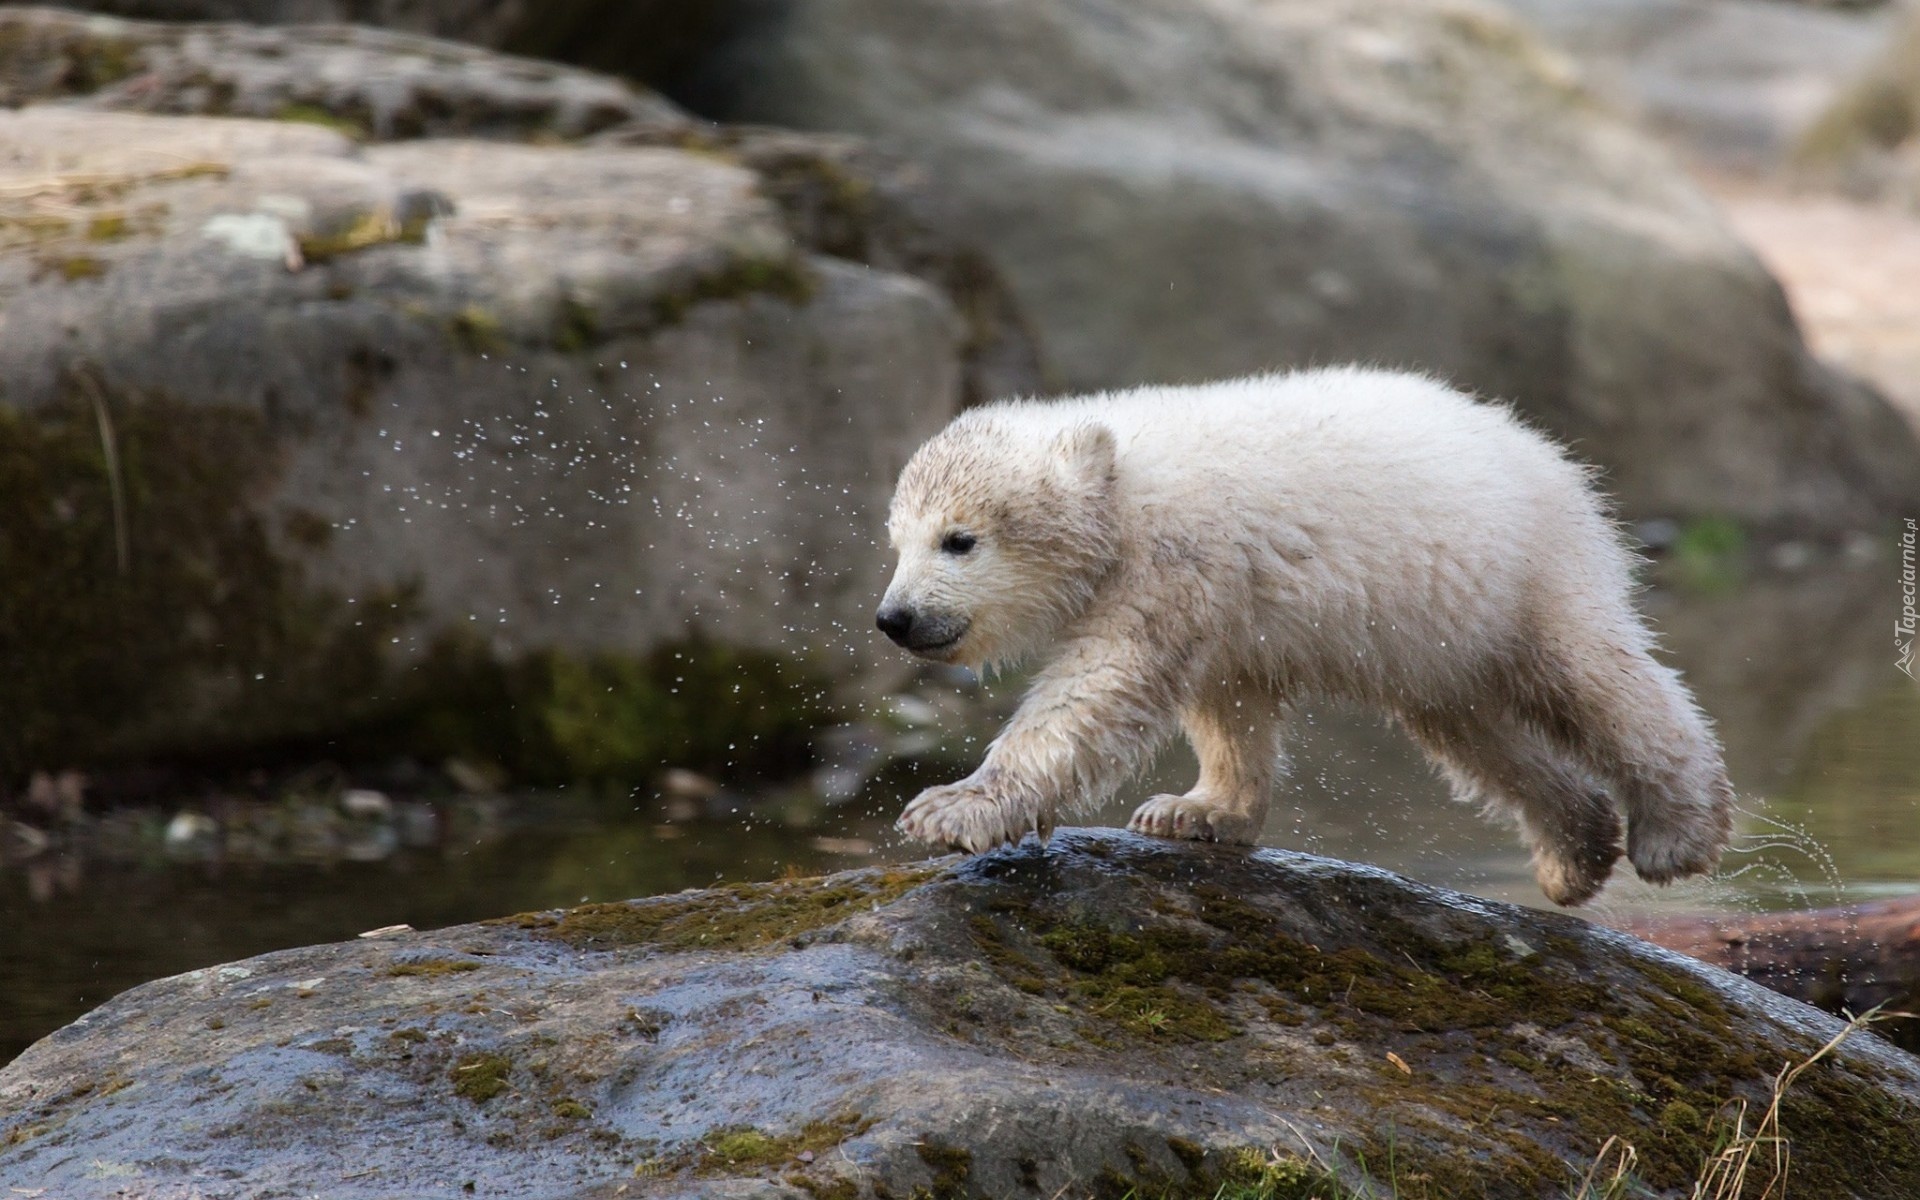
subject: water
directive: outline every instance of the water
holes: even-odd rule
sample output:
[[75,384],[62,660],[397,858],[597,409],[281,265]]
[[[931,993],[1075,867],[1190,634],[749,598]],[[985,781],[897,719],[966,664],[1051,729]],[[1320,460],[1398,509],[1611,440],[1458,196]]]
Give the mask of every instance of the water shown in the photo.
[[[334,807],[241,814],[219,852],[188,828],[179,849],[166,850],[167,811],[120,813],[71,849],[31,854],[17,842],[0,855],[0,1061],[119,991],[146,980],[279,948],[338,939],[394,923],[425,928],[580,902],[664,893],[724,880],[810,874],[921,855],[892,836],[888,825],[910,793],[875,788],[839,808],[790,794],[715,804],[713,816],[671,810],[658,801],[553,796],[465,797],[403,805],[394,820],[342,817]],[[1898,595],[1896,573],[1884,551],[1873,559],[1834,553],[1795,573],[1775,573],[1713,595],[1655,592],[1646,604],[1707,709],[1718,718],[1746,815],[1722,878],[1660,889],[1621,879],[1585,915],[1610,922],[1653,911],[1749,910],[1822,905],[1920,889],[1920,690],[1894,669],[1892,614]],[[1363,715],[1327,711],[1305,718],[1295,738],[1295,764],[1268,824],[1265,842],[1379,864],[1428,881],[1522,903],[1541,904],[1512,833],[1449,801],[1423,761],[1395,734]],[[1171,751],[1153,773],[1088,823],[1119,823],[1152,790],[1185,790],[1192,766]]]

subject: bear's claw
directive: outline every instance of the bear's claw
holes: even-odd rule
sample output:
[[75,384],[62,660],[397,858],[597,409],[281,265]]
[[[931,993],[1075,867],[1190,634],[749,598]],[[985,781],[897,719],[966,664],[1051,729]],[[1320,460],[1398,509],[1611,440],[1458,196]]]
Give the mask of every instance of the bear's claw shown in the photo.
[[977,854],[1004,844],[1016,844],[1029,832],[1036,832],[1044,841],[1051,832],[1051,822],[1042,817],[1024,816],[1013,806],[977,784],[963,781],[926,789],[908,805],[896,823],[896,828],[915,840]]
[[1139,807],[1129,821],[1128,828],[1135,832],[1164,838],[1250,844],[1256,840],[1264,814],[1247,814],[1203,796],[1162,794],[1153,797]]

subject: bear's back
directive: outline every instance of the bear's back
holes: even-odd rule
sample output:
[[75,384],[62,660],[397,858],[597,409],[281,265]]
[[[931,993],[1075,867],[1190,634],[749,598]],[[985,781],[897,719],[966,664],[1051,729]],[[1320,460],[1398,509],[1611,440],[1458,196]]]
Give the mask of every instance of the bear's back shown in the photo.
[[1430,519],[1471,521],[1477,512],[1544,504],[1561,508],[1568,496],[1585,497],[1585,472],[1500,405],[1479,402],[1429,377],[1357,366],[1258,376],[1193,386],[1157,386],[1049,400],[1009,402],[967,414],[1008,429],[1028,444],[1043,445],[1064,430],[1086,423],[1104,424],[1115,436],[1120,499],[1133,504],[1208,512],[1231,506],[1260,521],[1277,507],[1298,521],[1323,513],[1322,523],[1363,524],[1418,510]]

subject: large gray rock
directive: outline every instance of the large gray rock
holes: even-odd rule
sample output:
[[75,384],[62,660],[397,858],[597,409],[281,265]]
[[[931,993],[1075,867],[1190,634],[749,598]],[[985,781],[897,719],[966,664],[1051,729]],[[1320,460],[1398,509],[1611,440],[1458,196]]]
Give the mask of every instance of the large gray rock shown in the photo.
[[[728,154],[661,147],[539,146],[438,139],[368,147],[314,124],[106,113],[47,106],[0,114],[0,417],[14,454],[0,465],[13,523],[1,603],[11,663],[7,710],[30,714],[0,738],[0,770],[15,770],[35,724],[60,723],[39,747],[95,736],[78,753],[186,745],[328,728],[319,682],[378,689],[374,661],[409,656],[440,631],[470,631],[507,657],[538,647],[637,652],[693,634],[785,651],[805,646],[837,670],[871,660],[864,614],[883,567],[875,539],[893,476],[910,451],[961,403],[964,323],[941,288],[917,278],[814,252],[797,238],[767,179]],[[139,700],[105,731],[80,719],[72,705]],[[194,649],[157,664],[139,657],[184,638]]]
[[[707,116],[876,135],[884,153],[928,168],[919,215],[955,243],[985,248],[1035,326],[1053,385],[1080,388],[1215,375],[1355,357],[1425,367],[1515,402],[1604,466],[1629,515],[1721,513],[1756,524],[1826,530],[1871,523],[1920,499],[1920,446],[1879,397],[1811,361],[1774,283],[1660,149],[1593,100],[1571,67],[1494,8],[1381,0],[1355,5],[1109,0],[987,8],[944,0],[756,0],[712,5],[570,5],[556,11],[499,0],[115,0],[94,7],[168,17],[372,21],[593,64],[663,84]],[[1705,78],[1691,112],[1709,125],[1763,92],[1770,111],[1816,104],[1805,82],[1859,47],[1834,13],[1733,12],[1749,55],[1700,67],[1726,5],[1627,0],[1592,15],[1516,0],[1601,59],[1670,35],[1675,47],[1625,86],[1661,112],[1663,80]]]
[[425,136],[577,137],[630,122],[686,124],[684,115],[656,95],[613,77],[406,33],[343,25],[268,27],[239,24],[178,24],[126,21],[31,6],[0,10],[0,103],[11,105],[62,98],[84,107],[191,115],[220,115],[317,121],[383,140]]
[[536,0],[78,0],[63,6],[131,17],[181,22],[242,22],[273,25],[330,23],[372,25],[462,41],[517,53],[562,60],[648,79],[669,76],[682,67],[729,24],[737,6],[736,0],[709,0],[695,5],[676,0],[573,0],[564,4],[541,3]]
[[[1257,1195],[1334,1195],[1325,1173],[1406,1197],[1562,1197],[1609,1136],[1633,1142],[1645,1195],[1680,1196],[1734,1119],[1729,1103],[1765,1106],[1775,1074],[1834,1036],[1838,1022],[1737,978],[1582,922],[1423,888],[1379,871],[1288,853],[1155,843],[1117,832],[1063,831],[1045,853],[1033,845],[972,860],[723,889],[274,954],[140,986],[34,1046],[0,1073],[0,1181],[78,1200],[126,1194],[549,1197],[636,1195],[836,1196],[1214,1196],[1223,1183],[1268,1183]],[[1920,1063],[1864,1033],[1799,1076],[1780,1107],[1795,1191],[1832,1198],[1920,1194]]]
[[1783,163],[1800,137],[1883,45],[1897,6],[1879,7],[1781,3],[1776,0],[1499,0],[1578,60],[1588,79],[1611,98],[1677,140],[1692,155],[1722,168],[1771,169]]
[[931,223],[987,248],[1034,325],[1054,379],[1074,388],[1223,375],[1295,363],[1361,359],[1420,366],[1513,401],[1603,466],[1630,514],[1720,512],[1759,524],[1862,525],[1920,496],[1920,457],[1911,432],[1881,401],[1824,372],[1807,354],[1777,286],[1662,149],[1594,101],[1569,66],[1501,11],[1468,4],[1122,0],[991,6],[935,0],[766,0],[741,18],[682,98],[707,116],[863,133],[926,164],[939,205]]
[[1797,163],[1806,174],[1823,183],[1837,183],[1853,194],[1886,200],[1920,212],[1920,7],[1905,5],[1896,11],[1895,23],[1876,56],[1847,77],[1817,121],[1807,129],[1797,148]]

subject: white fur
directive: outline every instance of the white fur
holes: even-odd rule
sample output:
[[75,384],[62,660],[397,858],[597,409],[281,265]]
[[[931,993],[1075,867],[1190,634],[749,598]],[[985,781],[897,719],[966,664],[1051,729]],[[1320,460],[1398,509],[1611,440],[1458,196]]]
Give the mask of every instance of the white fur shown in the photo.
[[[1193,792],[1148,800],[1131,825],[1154,835],[1252,842],[1264,820],[1287,712],[1303,697],[1344,697],[1393,713],[1446,772],[1458,792],[1516,817],[1548,897],[1579,904],[1600,889],[1620,852],[1620,810],[1628,820],[1627,852],[1640,875],[1659,882],[1712,869],[1729,835],[1731,796],[1713,734],[1676,675],[1649,656],[1653,640],[1632,607],[1631,558],[1582,469],[1512,415],[1422,376],[1349,368],[974,408],[922,447],[901,475],[888,526],[901,562],[882,606],[916,614],[925,630],[965,633],[925,656],[980,665],[1049,652],[1032,690],[973,776],[917,796],[899,822],[910,836],[977,852],[1051,826],[1058,813],[1105,799],[1181,726],[1202,762]],[[978,539],[965,555],[939,549],[954,531]]]

